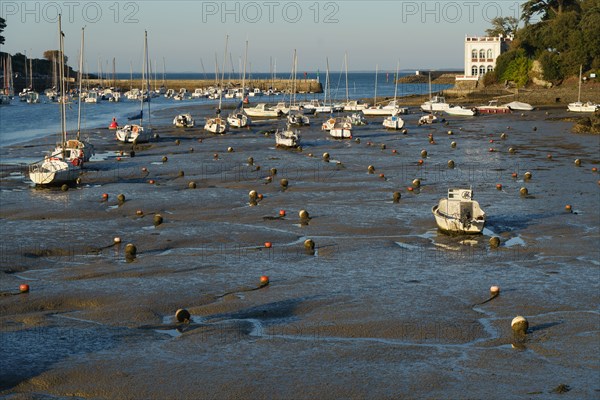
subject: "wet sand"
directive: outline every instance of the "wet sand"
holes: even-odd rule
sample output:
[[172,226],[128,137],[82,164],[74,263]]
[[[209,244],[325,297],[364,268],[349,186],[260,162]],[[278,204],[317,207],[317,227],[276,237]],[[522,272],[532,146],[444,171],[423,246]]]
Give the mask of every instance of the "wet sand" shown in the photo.
[[[201,130],[209,110],[195,105],[156,112],[158,141],[137,146],[134,157],[129,157],[130,146],[117,144],[111,131],[96,128],[88,132],[99,154],[86,167],[81,184],[68,190],[32,188],[24,167],[13,162],[43,155],[54,139],[1,149],[0,211],[2,235],[2,263],[0,274],[0,394],[5,398],[130,398],[134,399],[197,398],[551,398],[555,397],[593,399],[599,392],[599,199],[599,136],[571,134],[572,123],[555,120],[568,114],[555,109],[471,118],[445,117],[448,123],[417,127],[418,113],[404,116],[408,134],[382,130],[380,117],[353,131],[355,140],[335,141],[319,129],[323,117],[311,117],[311,127],[302,128],[302,151],[275,149],[273,136],[263,132],[284,124],[268,120],[218,137]],[[471,186],[488,218],[484,235],[468,237],[438,233],[431,209],[450,187]],[[196,128],[180,130],[168,126],[175,113],[189,111],[197,118]],[[526,316],[531,327],[525,338],[514,337],[509,324],[516,315]],[[173,315],[181,307],[193,314],[190,323],[178,323]],[[138,254],[133,262],[125,261],[125,244],[135,243]],[[250,189],[265,195],[256,207],[247,205]],[[307,254],[302,243],[309,237],[316,243],[315,255]],[[501,295],[486,303],[489,287],[500,285]],[[311,214],[309,224],[301,224],[297,213],[303,208]],[[497,250],[487,244],[491,235],[502,238]],[[270,285],[258,289],[260,275],[269,275]],[[421,178],[421,189],[407,190],[414,178]],[[29,294],[17,294],[22,283],[31,285]],[[391,201],[395,190],[403,195],[398,205]],[[152,224],[155,213],[164,217],[161,226]],[[286,191],[278,183],[283,177],[290,181]],[[321,159],[324,151],[332,155],[329,164]],[[523,185],[529,189],[529,197],[518,194]],[[534,175],[528,182],[522,179],[526,170]],[[127,198],[122,205],[116,199],[120,192]],[[270,169],[278,169],[269,184]],[[451,158],[456,168],[446,167]],[[113,246],[114,236],[123,241]]]

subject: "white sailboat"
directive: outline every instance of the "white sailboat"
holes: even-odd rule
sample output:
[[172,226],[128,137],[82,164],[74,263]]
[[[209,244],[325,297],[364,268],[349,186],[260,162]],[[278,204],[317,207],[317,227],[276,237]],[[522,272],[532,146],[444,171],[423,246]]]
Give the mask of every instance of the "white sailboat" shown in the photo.
[[348,57],[346,52],[344,57],[345,71],[345,77],[346,101],[343,106],[343,111],[360,111],[368,107],[368,104],[357,101],[358,100],[349,100],[348,74]]
[[297,64],[297,54],[295,49],[294,52],[293,62],[292,83],[292,87],[291,100],[290,111],[288,112],[287,119],[288,124],[292,126],[305,126],[310,124],[310,120],[308,116],[304,115],[299,105],[296,105],[296,94],[297,88],[296,84]]
[[[139,143],[148,142],[152,136],[152,128],[148,126],[144,127],[143,124],[143,109],[145,93],[144,88],[144,84],[146,84],[146,90],[149,91],[149,82],[145,81],[149,78],[147,72],[148,64],[148,54],[147,31],[144,32],[144,57],[142,73],[142,87],[141,96],[139,97],[140,105],[139,124],[128,124],[116,131],[116,136],[117,140],[127,143]],[[146,102],[148,106],[148,121],[150,126],[150,119],[151,115],[150,108],[150,96],[147,96]]]
[[581,101],[581,96],[582,74],[582,66],[580,66],[579,82],[578,95],[578,101],[568,104],[568,110],[574,112],[595,112],[600,106],[597,104],[591,102],[583,103]]
[[376,65],[375,82],[374,101],[374,105],[370,107],[362,109],[361,112],[366,116],[392,116],[400,114],[404,111],[397,105],[395,100],[384,106],[377,104],[376,98],[377,98],[378,72],[378,65]]
[[[229,114],[227,118],[227,123],[231,126],[237,128],[241,128],[246,127],[250,124],[250,120],[247,115],[244,114],[243,109],[243,102],[240,103],[234,112]],[[245,51],[243,71],[242,80],[242,90],[241,95],[242,99],[246,97],[245,79],[246,73],[247,56],[248,46],[248,41],[246,41],[246,47]]]
[[353,128],[351,120],[348,118],[341,118],[337,119],[329,131],[330,136],[341,139],[352,139],[352,128]]
[[299,146],[300,136],[299,131],[293,131],[288,123],[285,130],[277,130],[275,133],[276,147],[294,148]]
[[[219,103],[218,107],[216,111],[216,117],[207,119],[204,129],[212,133],[219,134],[225,134],[228,130],[228,125],[226,119],[220,117],[222,102],[222,95],[223,90],[219,90]],[[221,88],[224,81],[224,76],[226,59],[228,42],[228,34],[226,38],[224,58],[222,71],[221,82]]]
[[[61,132],[62,150],[60,154],[54,153],[44,158],[44,160],[29,165],[29,178],[37,185],[51,185],[71,183],[75,182],[79,175],[83,161],[79,156],[79,151],[67,148],[66,143],[67,139],[66,124],[66,102],[59,102],[61,121]],[[60,79],[60,91],[63,98],[65,94],[64,65],[64,36],[61,26],[61,16],[59,13],[58,22],[60,61],[59,69]]]
[[447,109],[443,111],[450,115],[463,116],[473,116],[477,115],[478,112],[476,108],[469,109],[458,105],[454,106],[452,106]]
[[[395,113],[390,116],[386,117],[383,122],[383,126],[387,129],[398,130],[402,129],[404,126],[404,121]],[[398,60],[396,69],[395,80],[394,105],[396,104],[397,92],[398,80],[399,66],[399,62]]]
[[[57,154],[64,154],[63,149],[66,149],[70,151],[77,152],[77,156],[87,163],[95,153],[93,145],[87,140],[81,140],[81,98],[78,102],[78,115],[76,139],[68,140],[65,142],[67,148],[63,147],[63,143],[57,144],[54,153]],[[84,28],[82,28],[81,45],[80,52],[79,67],[78,80],[79,84],[78,91],[80,94],[82,90],[83,66],[84,36]]]
[[444,97],[440,96],[432,96],[431,73],[429,73],[429,92],[430,100],[423,103],[420,107],[422,111],[432,113],[438,111],[446,111],[450,108],[450,104],[446,102]]

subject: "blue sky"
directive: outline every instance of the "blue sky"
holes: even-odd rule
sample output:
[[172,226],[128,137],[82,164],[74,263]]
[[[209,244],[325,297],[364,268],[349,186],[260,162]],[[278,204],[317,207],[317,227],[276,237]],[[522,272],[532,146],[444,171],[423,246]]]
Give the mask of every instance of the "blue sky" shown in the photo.
[[104,70],[112,69],[112,57],[116,58],[117,72],[129,72],[131,62],[135,71],[142,70],[143,30],[148,30],[150,59],[158,64],[158,70],[162,72],[162,59],[165,58],[167,72],[202,72],[202,63],[207,73],[214,73],[215,53],[218,53],[218,63],[222,65],[225,37],[229,34],[229,49],[236,73],[243,58],[245,41],[249,42],[248,61],[253,72],[268,72],[271,58],[276,62],[278,72],[290,71],[294,48],[298,53],[298,72],[324,70],[327,56],[331,70],[342,70],[344,53],[348,52],[349,70],[374,70],[377,63],[381,70],[394,70],[399,58],[401,69],[423,69],[462,68],[464,35],[483,35],[495,16],[519,16],[521,1],[353,1],[119,1],[48,1],[28,2],[3,0],[0,4],[0,14],[8,23],[4,33],[6,40],[2,50],[13,54],[26,51],[34,57],[41,57],[44,50],[57,48],[57,13],[62,11],[66,50],[71,65],[75,65],[79,50],[81,26],[86,26],[85,60],[88,72],[97,72],[99,59]]

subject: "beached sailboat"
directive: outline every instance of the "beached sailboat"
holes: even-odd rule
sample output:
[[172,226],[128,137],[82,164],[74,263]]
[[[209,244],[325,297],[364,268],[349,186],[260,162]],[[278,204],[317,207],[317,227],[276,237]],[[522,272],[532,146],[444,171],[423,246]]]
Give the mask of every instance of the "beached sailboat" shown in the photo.
[[[404,128],[404,121],[396,113],[385,118],[382,124],[386,129],[390,129],[397,130]],[[395,86],[394,99],[393,103],[396,104],[398,80],[399,66],[399,62],[398,60],[396,69],[395,80]]]
[[[65,102],[59,102],[61,121],[61,139],[62,145],[60,154],[54,153],[44,158],[44,160],[29,165],[29,178],[37,185],[53,185],[71,183],[75,182],[79,176],[83,160],[80,156],[79,150],[68,148],[66,144],[67,140],[66,121],[66,106]],[[65,97],[64,60],[64,36],[61,26],[61,15],[59,14],[58,19],[59,45],[61,61],[59,65],[60,83],[60,91],[62,96]]]
[[297,54],[295,49],[294,51],[293,64],[292,81],[291,98],[291,102],[290,109],[287,116],[287,121],[290,126],[305,126],[310,124],[310,120],[309,117],[303,114],[302,107],[296,104],[296,93],[297,89],[296,84],[297,62]]
[[352,128],[353,128],[351,120],[348,118],[338,118],[333,125],[329,131],[330,136],[341,139],[348,139],[352,138]]
[[275,133],[276,147],[295,148],[299,146],[300,136],[299,132],[292,130],[288,123],[285,130],[277,130]]
[[568,104],[568,110],[574,112],[595,112],[600,106],[597,104],[591,102],[583,103],[581,101],[581,96],[582,74],[582,66],[580,66],[579,82],[578,91],[578,101]]
[[[228,130],[228,125],[226,120],[220,116],[221,111],[223,90],[219,90],[219,102],[215,117],[207,119],[205,124],[204,129],[212,133],[219,134],[225,134]],[[226,37],[225,49],[221,80],[221,88],[224,81],[224,75],[226,59],[228,42],[228,34]]]
[[460,189],[454,188],[448,190],[447,198],[440,199],[438,204],[431,209],[439,229],[445,232],[461,234],[477,234],[482,232],[485,222],[486,216],[485,212],[481,209],[478,202],[472,199],[473,193],[471,189]]
[[391,101],[387,105],[383,106],[381,104],[377,104],[376,98],[377,98],[378,65],[376,65],[375,79],[374,100],[374,105],[363,109],[360,111],[366,116],[392,116],[404,113],[408,110],[403,109],[398,106],[395,100]]
[[[244,114],[243,109],[243,103],[241,101],[234,112],[230,113],[227,118],[227,122],[231,127],[240,128],[246,127],[250,124],[250,120],[247,115]],[[246,47],[245,51],[243,71],[242,80],[241,97],[244,98],[246,97],[245,79],[246,73],[247,53],[248,49],[248,41],[246,41]]]
[[[128,124],[116,131],[116,136],[117,140],[127,143],[139,143],[148,142],[152,137],[152,128],[148,126],[144,127],[143,124],[143,112],[145,92],[144,89],[144,84],[146,84],[146,90],[149,90],[149,82],[147,82],[148,76],[148,54],[147,31],[144,31],[144,56],[142,74],[142,87],[141,96],[139,97],[140,105],[139,124]],[[148,106],[148,121],[150,126],[150,119],[151,115],[150,108],[150,96],[147,96],[146,102]]]
[[[84,162],[88,162],[95,153],[93,145],[87,140],[81,140],[81,113],[82,109],[81,105],[82,101],[78,101],[78,111],[77,128],[76,139],[68,140],[64,143],[57,144],[54,153],[59,155],[64,154],[63,148],[64,149],[70,152],[72,151],[77,153],[78,158],[81,158]],[[80,94],[82,90],[83,66],[84,34],[84,28],[82,28],[81,45],[80,51],[79,68],[78,79],[79,85],[78,90]],[[65,97],[61,95],[60,99],[65,99]],[[62,146],[66,144],[66,148]]]

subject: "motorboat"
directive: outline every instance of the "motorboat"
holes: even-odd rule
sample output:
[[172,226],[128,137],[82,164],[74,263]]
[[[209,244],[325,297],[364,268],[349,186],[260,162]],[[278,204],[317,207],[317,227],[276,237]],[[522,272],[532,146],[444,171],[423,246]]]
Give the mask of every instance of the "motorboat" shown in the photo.
[[194,120],[191,115],[191,114],[187,113],[185,114],[180,114],[175,117],[173,121],[173,125],[175,125],[175,127],[182,128],[190,128],[194,127]]
[[423,125],[432,124],[438,122],[438,117],[433,114],[427,114],[425,115],[424,115],[419,118],[418,125]]
[[438,204],[433,207],[432,209],[438,228],[442,231],[450,233],[463,234],[478,234],[482,232],[485,223],[486,215],[484,211],[480,208],[479,203],[472,198],[473,194],[472,189],[451,188],[453,189],[448,189],[447,198],[440,199]]
[[471,109],[456,105],[457,106],[452,106],[445,110],[444,110],[447,114],[451,115],[462,116],[475,116],[478,112],[476,108]]
[[403,119],[397,115],[393,115],[385,118],[382,124],[386,129],[389,129],[398,130],[403,128],[405,123]]
[[265,103],[260,103],[253,107],[244,108],[244,112],[250,117],[263,118],[276,118],[282,116],[283,114],[281,110],[276,110],[268,109]]
[[429,112],[446,111],[450,108],[450,104],[446,102],[444,97],[440,96],[433,96],[430,100],[423,103],[420,107],[423,112]]
[[516,101],[515,101],[502,105],[509,108],[514,111],[531,111],[535,108],[533,106],[527,103]]
[[343,119],[335,122],[332,127],[329,131],[330,136],[341,139],[348,139],[352,138],[352,124],[348,118],[343,118]]
[[505,105],[499,105],[497,100],[490,100],[488,104],[476,107],[478,113],[489,114],[496,114],[511,113],[511,109]]

